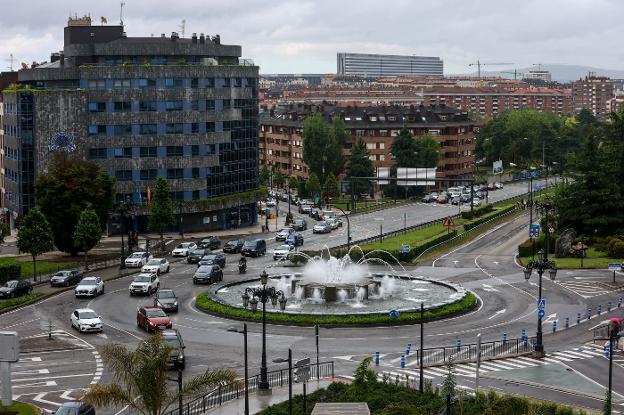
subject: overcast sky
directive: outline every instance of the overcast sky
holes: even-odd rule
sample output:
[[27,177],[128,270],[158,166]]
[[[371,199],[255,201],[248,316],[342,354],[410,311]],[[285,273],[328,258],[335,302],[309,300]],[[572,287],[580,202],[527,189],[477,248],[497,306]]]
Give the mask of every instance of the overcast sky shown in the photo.
[[[263,73],[328,73],[336,71],[336,53],[340,51],[438,56],[444,60],[444,73],[466,73],[474,71],[467,65],[479,59],[483,62],[509,62],[514,64],[488,67],[483,70],[527,67],[535,63],[577,64],[608,69],[623,69],[624,1],[620,0],[381,0],[173,0],[125,0],[123,19],[129,36],[158,36],[162,33],[181,32],[179,26],[185,18],[187,38],[193,32],[221,35],[222,43],[242,45],[243,57],[253,59]],[[15,56],[16,63],[49,60],[50,52],[61,50],[63,45],[63,29],[70,14],[90,14],[95,24],[99,24],[101,16],[107,16],[109,24],[119,24],[119,1],[101,0],[41,0],[19,1],[1,0],[0,23],[0,66],[6,71],[10,52]]]

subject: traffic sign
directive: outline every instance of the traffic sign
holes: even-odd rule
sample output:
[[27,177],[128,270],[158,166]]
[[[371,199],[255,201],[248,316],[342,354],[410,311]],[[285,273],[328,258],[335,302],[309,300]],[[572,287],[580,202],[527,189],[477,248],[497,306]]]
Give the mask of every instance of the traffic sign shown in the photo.
[[406,244],[403,245],[402,244],[399,250],[399,253],[406,254],[411,252],[411,246]]
[[545,298],[543,298],[539,300],[537,305],[540,310],[544,309],[545,307]]
[[540,229],[541,229],[539,224],[530,224],[529,227],[529,238],[538,238],[540,235]]
[[550,235],[551,234],[555,233],[555,228],[553,227],[549,227],[548,232],[549,230]]
[[451,217],[450,216],[445,218],[444,217],[443,223],[442,223],[444,227],[451,228],[449,227],[454,227],[455,225]]
[[544,317],[545,314],[544,309],[539,309],[538,314],[538,316],[540,319]]
[[310,379],[311,375],[310,370],[310,358],[305,358],[299,360],[294,363],[294,378],[295,382],[306,382]]
[[389,316],[396,319],[400,317],[400,313],[396,310],[394,309],[389,312]]
[[622,263],[608,263],[608,269],[611,270],[618,270],[622,267]]
[[542,186],[538,184],[537,183],[534,187],[534,189],[536,192],[540,192],[542,190]]

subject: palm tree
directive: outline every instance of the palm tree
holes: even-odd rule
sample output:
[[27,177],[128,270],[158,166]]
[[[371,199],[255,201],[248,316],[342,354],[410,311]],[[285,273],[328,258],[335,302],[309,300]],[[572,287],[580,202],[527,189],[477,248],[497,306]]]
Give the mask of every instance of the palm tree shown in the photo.
[[181,391],[168,385],[168,375],[167,362],[172,348],[167,345],[160,333],[156,333],[140,343],[135,351],[130,350],[124,346],[117,344],[106,345],[100,352],[105,363],[113,373],[113,383],[109,385],[92,385],[82,399],[96,407],[122,407],[127,405],[130,411],[144,415],[161,415],[178,402],[180,395],[186,400],[195,398],[217,386],[236,382],[236,373],[229,369],[222,369],[208,370],[204,373],[193,378],[183,384]]

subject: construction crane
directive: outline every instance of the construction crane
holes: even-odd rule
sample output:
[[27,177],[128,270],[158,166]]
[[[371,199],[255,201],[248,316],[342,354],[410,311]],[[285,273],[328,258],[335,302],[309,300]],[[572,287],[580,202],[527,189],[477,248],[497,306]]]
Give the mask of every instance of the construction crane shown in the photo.
[[11,52],[9,59],[5,59],[6,62],[10,64],[9,65],[8,67],[11,72],[13,72],[13,65],[15,60],[13,55]]
[[500,73],[511,74],[515,75],[514,76],[514,80],[515,80],[519,79],[517,77],[519,74],[522,78],[524,75],[524,73],[522,72],[520,72],[516,69],[513,70],[515,71],[500,71]]
[[504,65],[510,65],[514,63],[481,63],[478,59],[476,63],[471,63],[467,66],[477,66],[478,72],[478,76],[480,79],[481,75],[481,66],[485,66]]

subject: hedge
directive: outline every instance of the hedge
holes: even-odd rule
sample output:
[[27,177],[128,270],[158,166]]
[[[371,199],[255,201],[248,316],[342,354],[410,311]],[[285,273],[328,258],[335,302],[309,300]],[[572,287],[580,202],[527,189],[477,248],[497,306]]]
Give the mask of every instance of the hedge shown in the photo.
[[[273,312],[266,313],[266,321],[271,323],[309,326],[317,324],[326,326],[373,325],[389,325],[416,324],[420,322],[420,311],[414,312],[402,312],[398,318],[393,318],[386,314],[368,314],[360,315],[354,314],[340,315],[322,314],[318,315],[277,313]],[[262,313],[223,304],[212,299],[205,293],[200,293],[196,298],[195,305],[199,310],[209,313],[240,320],[253,321],[261,321]],[[458,315],[473,310],[478,304],[476,297],[471,292],[467,292],[466,296],[457,302],[424,312],[424,321],[431,321]]]
[[460,212],[463,219],[467,219],[469,220],[474,218],[479,217],[485,214],[493,211],[494,209],[493,205],[489,204],[487,204],[472,210],[474,211],[471,212],[470,210]]
[[33,293],[10,299],[0,300],[0,311],[16,308],[16,307],[29,304],[34,302],[47,295],[41,292],[31,292]]
[[518,252],[520,257],[532,257],[533,253],[537,253],[541,248],[541,241],[535,241],[531,239],[528,239],[518,246]]
[[4,284],[6,282],[10,280],[19,279],[21,275],[21,264],[6,264],[4,265],[0,265],[0,284]]
[[479,218],[472,221],[464,224],[464,231],[468,231],[483,223],[484,223],[496,217],[512,211],[516,209],[516,205],[509,205],[509,206],[493,211],[487,214],[483,215]]

